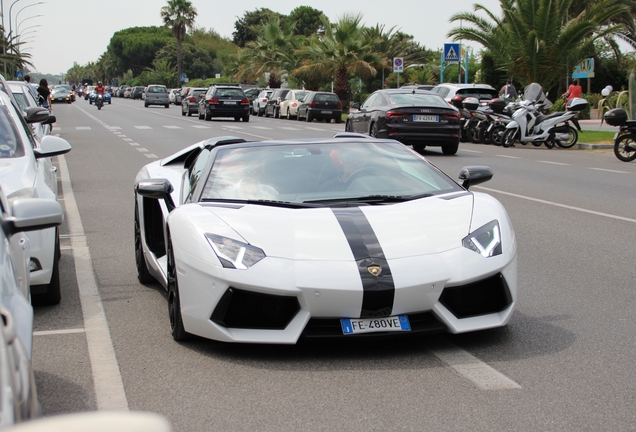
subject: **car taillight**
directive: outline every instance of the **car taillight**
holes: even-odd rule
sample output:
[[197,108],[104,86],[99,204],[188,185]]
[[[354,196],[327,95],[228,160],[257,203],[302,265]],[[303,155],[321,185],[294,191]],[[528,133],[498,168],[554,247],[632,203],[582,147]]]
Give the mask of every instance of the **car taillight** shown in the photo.
[[219,100],[215,98],[210,98],[212,99],[208,99],[209,104],[219,104]]
[[246,98],[241,101],[241,105],[249,105],[249,100]]
[[452,119],[458,119],[460,117],[459,113],[452,113],[448,114],[444,114],[443,117],[444,117]]
[[194,103],[195,101],[195,99],[192,95],[189,99],[189,103],[190,102]]
[[297,107],[297,103],[295,102],[294,102],[290,105],[293,107]]
[[401,117],[406,115],[408,113],[396,111],[387,111],[386,116],[387,120],[389,118],[396,118]]
[[312,101],[309,106],[312,108],[315,108],[316,107],[316,103]]
[[263,98],[262,101],[264,103],[265,103],[269,100],[267,98]]
[[339,102],[337,105],[337,109],[342,109],[342,104]]

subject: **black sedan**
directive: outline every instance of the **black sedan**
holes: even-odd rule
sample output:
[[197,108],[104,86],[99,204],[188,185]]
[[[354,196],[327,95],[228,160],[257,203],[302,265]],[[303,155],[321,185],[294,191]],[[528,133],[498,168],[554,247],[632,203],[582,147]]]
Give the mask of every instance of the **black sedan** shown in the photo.
[[71,103],[73,99],[73,96],[71,91],[65,87],[58,87],[52,89],[50,97],[52,103],[61,102]]
[[345,131],[364,133],[374,137],[394,139],[413,146],[415,150],[420,151],[427,146],[441,146],[443,153],[447,155],[455,155],[459,147],[460,125],[460,118],[458,110],[450,105],[441,97],[435,93],[423,90],[409,89],[384,89],[372,93],[363,104],[353,104],[345,127]]

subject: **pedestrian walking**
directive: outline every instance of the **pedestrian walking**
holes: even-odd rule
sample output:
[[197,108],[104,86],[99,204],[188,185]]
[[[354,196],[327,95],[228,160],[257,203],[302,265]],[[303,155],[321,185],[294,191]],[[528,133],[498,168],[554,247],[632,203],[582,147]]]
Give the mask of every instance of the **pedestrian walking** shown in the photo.
[[42,78],[39,83],[40,85],[37,90],[38,97],[41,106],[49,109],[49,111],[52,111],[50,96],[51,92],[48,87],[48,83],[46,79]]
[[504,99],[505,100],[512,100],[517,98],[518,96],[516,89],[513,84],[511,80],[507,80],[505,85],[500,89],[499,93],[500,97]]

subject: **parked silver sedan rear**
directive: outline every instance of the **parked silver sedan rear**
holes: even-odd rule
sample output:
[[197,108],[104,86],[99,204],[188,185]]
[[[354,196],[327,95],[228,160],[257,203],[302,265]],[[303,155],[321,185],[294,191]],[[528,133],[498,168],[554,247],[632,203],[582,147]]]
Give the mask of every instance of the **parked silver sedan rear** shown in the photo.
[[166,87],[162,85],[149,85],[147,88],[145,93],[144,106],[147,107],[150,105],[162,105],[166,108],[170,107],[169,93]]

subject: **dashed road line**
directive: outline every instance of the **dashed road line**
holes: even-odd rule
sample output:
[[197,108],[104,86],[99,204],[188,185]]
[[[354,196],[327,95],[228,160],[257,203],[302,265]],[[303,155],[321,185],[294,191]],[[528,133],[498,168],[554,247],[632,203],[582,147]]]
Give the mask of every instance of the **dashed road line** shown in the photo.
[[568,166],[571,165],[566,163],[562,163],[551,161],[550,161],[539,160],[535,162],[542,163],[555,165],[564,166]]
[[[83,328],[78,328],[76,329],[62,329],[58,330],[38,331],[34,331],[33,334],[35,336],[43,336],[58,335],[73,334],[84,333],[87,331]],[[69,249],[73,249],[70,246]]]
[[606,169],[600,168],[588,167],[588,169],[606,172],[609,172],[621,174],[630,174],[630,172],[627,172],[618,170]]

